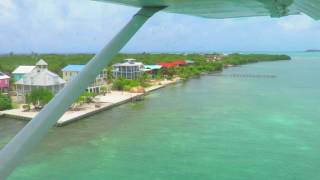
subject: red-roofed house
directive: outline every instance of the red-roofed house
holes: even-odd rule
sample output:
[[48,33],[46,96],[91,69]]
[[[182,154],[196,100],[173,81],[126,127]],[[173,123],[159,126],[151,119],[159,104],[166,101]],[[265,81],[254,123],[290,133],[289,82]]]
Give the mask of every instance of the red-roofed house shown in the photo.
[[180,66],[187,65],[187,62],[183,60],[178,60],[171,62],[177,66]]
[[158,64],[160,65],[164,68],[170,68],[179,66],[183,66],[188,64],[186,61],[182,60],[176,60],[178,61],[168,62],[162,62]]
[[159,63],[159,65],[160,65],[164,68],[169,68],[176,67],[176,65],[172,63],[168,62],[170,63]]

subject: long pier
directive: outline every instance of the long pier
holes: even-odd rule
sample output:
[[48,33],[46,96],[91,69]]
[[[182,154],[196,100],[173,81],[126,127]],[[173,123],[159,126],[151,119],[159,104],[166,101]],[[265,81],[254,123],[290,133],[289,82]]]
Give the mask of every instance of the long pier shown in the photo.
[[210,76],[226,77],[242,78],[274,78],[278,77],[276,75],[268,74],[210,74]]

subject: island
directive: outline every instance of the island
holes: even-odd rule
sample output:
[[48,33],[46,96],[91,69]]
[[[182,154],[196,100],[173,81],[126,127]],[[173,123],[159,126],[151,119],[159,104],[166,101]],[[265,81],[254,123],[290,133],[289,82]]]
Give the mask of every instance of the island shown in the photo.
[[309,49],[304,52],[320,52],[320,49]]
[[[58,120],[57,125],[62,126],[80,119],[84,118],[127,102],[138,101],[143,100],[145,95],[163,87],[180,82],[186,82],[188,79],[204,75],[224,71],[222,69],[245,64],[267,61],[291,60],[291,57],[286,55],[254,54],[244,54],[234,53],[230,54],[212,53],[208,54],[192,53],[168,54],[169,53],[141,53],[139,54],[118,54],[104,69],[88,87],[84,93],[80,96],[63,116]],[[13,118],[29,120],[36,116],[39,112],[65,85],[69,81],[81,71],[86,63],[95,55],[91,54],[38,54],[34,53],[30,55],[14,54],[4,55],[0,56],[0,71],[2,75],[3,86],[0,95],[0,114]]]

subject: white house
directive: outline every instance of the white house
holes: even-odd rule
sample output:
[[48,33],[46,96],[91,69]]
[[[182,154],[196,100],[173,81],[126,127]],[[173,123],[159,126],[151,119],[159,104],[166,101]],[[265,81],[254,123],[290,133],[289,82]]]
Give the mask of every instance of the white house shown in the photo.
[[143,75],[144,69],[144,64],[140,62],[136,62],[136,60],[134,59],[125,59],[125,62],[121,63],[114,64],[113,67],[113,74],[114,78],[120,78],[131,79],[131,80],[139,78],[142,73]]
[[[92,84],[87,88],[87,91],[90,92],[99,93],[101,89],[101,87],[105,85],[106,83],[107,78],[107,74],[106,70],[103,70],[96,78]],[[73,78],[80,73],[80,71],[86,66],[84,65],[68,65],[62,69],[63,75],[63,79],[68,82],[69,81]]]
[[16,81],[20,80],[24,75],[29,73],[36,67],[34,66],[18,66],[12,73],[13,79]]
[[36,66],[30,73],[26,74],[19,80],[14,84],[16,84],[17,96],[24,99],[25,95],[30,92],[35,88],[45,88],[50,90],[55,94],[59,92],[64,86],[66,82],[62,79],[56,74],[48,70],[48,65],[45,61],[41,59],[41,60],[37,62]]

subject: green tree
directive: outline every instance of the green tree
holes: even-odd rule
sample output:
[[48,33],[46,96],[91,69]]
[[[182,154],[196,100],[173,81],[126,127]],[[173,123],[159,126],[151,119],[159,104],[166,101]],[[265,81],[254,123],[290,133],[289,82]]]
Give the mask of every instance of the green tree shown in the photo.
[[100,87],[100,90],[101,94],[106,95],[106,92],[107,94],[109,90],[108,86],[104,85]]
[[112,85],[112,88],[116,90],[124,90],[125,83],[125,79],[121,78],[119,78],[115,80]]
[[77,102],[75,103],[80,105],[84,103],[92,103],[94,100],[94,96],[95,98],[97,94],[89,92],[85,92],[81,94],[76,101]]
[[12,107],[12,103],[10,97],[1,93],[0,94],[0,110],[4,110],[11,109]]
[[143,73],[139,78],[138,80],[141,86],[144,87],[149,87],[150,86],[149,79],[150,81],[150,77],[147,73]]
[[94,102],[94,98],[95,98],[97,94],[95,93],[90,92],[86,92],[81,95],[84,97],[85,103],[93,103]]
[[113,80],[114,79],[112,69],[112,67],[108,67],[107,70],[107,80]]
[[34,89],[29,93],[26,96],[26,100],[27,104],[34,104],[32,105],[36,108],[40,108],[47,104],[53,97],[54,96],[51,90],[44,88],[37,88],[35,89]]
[[131,88],[141,86],[140,82],[136,80],[130,80],[122,78],[118,78],[120,79],[116,79],[113,83],[112,88],[116,90],[123,91],[123,90],[125,91],[129,91]]

